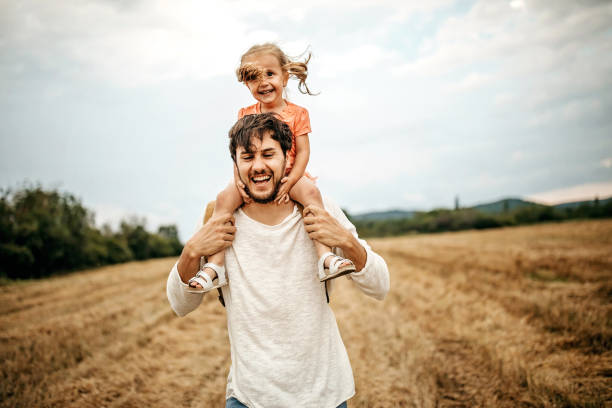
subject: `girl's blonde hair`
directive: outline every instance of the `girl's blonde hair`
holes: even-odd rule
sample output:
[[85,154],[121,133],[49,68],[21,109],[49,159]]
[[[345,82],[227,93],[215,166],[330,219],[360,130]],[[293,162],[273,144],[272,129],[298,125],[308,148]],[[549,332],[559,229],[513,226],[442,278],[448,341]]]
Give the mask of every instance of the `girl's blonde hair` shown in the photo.
[[240,65],[236,71],[236,74],[239,82],[244,82],[261,79],[263,74],[259,69],[252,65],[244,62],[247,56],[258,54],[271,54],[278,59],[282,70],[292,76],[299,80],[298,89],[303,94],[315,95],[309,89],[306,83],[306,79],[308,74],[308,70],[307,65],[311,57],[310,51],[305,60],[301,62],[288,57],[276,44],[270,43],[265,43],[252,46],[241,57]]

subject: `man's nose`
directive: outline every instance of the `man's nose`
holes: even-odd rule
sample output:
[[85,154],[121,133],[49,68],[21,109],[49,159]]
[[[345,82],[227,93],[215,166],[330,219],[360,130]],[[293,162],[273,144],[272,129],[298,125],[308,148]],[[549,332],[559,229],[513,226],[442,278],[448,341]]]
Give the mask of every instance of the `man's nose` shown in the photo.
[[255,171],[259,170],[264,169],[265,166],[263,158],[261,155],[255,155],[254,159],[253,160],[253,170]]

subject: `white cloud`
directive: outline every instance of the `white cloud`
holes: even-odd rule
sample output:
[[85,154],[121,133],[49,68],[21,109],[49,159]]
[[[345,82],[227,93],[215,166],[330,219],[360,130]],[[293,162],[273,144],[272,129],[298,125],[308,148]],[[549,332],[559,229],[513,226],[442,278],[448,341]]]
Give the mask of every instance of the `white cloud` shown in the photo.
[[529,195],[526,197],[527,199],[545,204],[552,205],[568,202],[587,200],[592,200],[596,197],[603,198],[612,197],[612,182],[600,182],[596,183],[588,183],[565,188],[542,192]]
[[397,179],[402,179],[424,173],[431,169],[433,156],[438,153],[433,149],[418,150],[407,145],[399,146],[390,145],[382,142],[351,148],[345,147],[340,155],[337,151],[325,151],[317,152],[316,163],[326,163],[324,169],[326,182],[339,182],[352,188],[362,188],[369,185],[376,184],[383,185]]
[[[326,78],[346,77],[352,75],[357,71],[364,70],[373,69],[377,71],[387,71],[389,66],[393,65],[393,61],[397,61],[401,58],[398,53],[392,50],[387,50],[375,44],[363,44],[356,47],[347,49],[342,53],[321,53],[317,55],[319,68],[321,72],[321,77]],[[361,75],[355,75],[357,78]]]
[[522,10],[525,8],[525,4],[523,0],[512,0],[509,4],[511,8],[515,9]]
[[493,79],[491,75],[474,72],[465,77],[460,81],[456,83],[450,84],[448,89],[450,92],[457,93],[471,91],[481,88],[486,85],[492,82]]
[[[481,86],[506,86],[504,82],[513,81],[516,88],[510,92],[506,91],[496,98],[496,105],[503,105],[510,94],[515,94],[522,106],[537,115],[542,115],[541,110],[551,109],[551,104],[566,103],[571,99],[579,99],[612,90],[612,42],[609,37],[609,29],[612,18],[612,3],[596,2],[577,6],[570,3],[531,2],[527,4],[517,0],[510,3],[511,8],[524,9],[522,13],[511,12],[507,2],[482,0],[476,2],[467,15],[450,17],[438,30],[434,36],[424,41],[418,57],[395,68],[394,73],[400,78],[421,78],[445,82],[447,91],[455,92]],[[569,106],[563,116],[572,121],[581,114]],[[466,71],[471,72],[457,80],[457,75]]]
[[426,203],[426,199],[425,195],[419,192],[405,192],[402,197],[406,202],[407,207],[408,206],[418,206],[423,204]]
[[249,38],[262,39],[274,39],[274,35],[251,29],[249,24],[241,19],[229,3],[220,2],[211,8],[207,2],[188,1],[173,3],[158,0],[136,3],[125,7],[115,2],[91,1],[68,1],[48,3],[33,2],[22,4],[20,8],[4,6],[6,27],[1,32],[5,38],[2,50],[22,53],[23,58],[36,58],[50,68],[65,70],[68,65],[73,69],[65,74],[75,77],[88,74],[125,86],[149,84],[171,79],[186,78],[204,79],[231,72],[237,63],[238,50],[244,49],[250,42]]
[[[400,1],[345,1],[332,3],[322,0],[305,2],[293,6],[278,0],[260,2],[246,1],[216,2],[189,0],[171,3],[163,0],[123,3],[98,0],[68,0],[45,3],[28,0],[18,3],[1,3],[0,32],[0,51],[17,53],[22,58],[33,58],[45,68],[61,70],[69,77],[89,75],[123,86],[141,86],[169,80],[187,78],[200,80],[231,73],[236,66],[239,53],[254,43],[269,41],[284,41],[273,24],[264,28],[258,22],[263,14],[270,22],[302,22],[311,13],[323,9],[340,14],[364,8],[395,10],[392,14],[408,15],[446,5],[451,0],[439,0],[425,6],[407,5]],[[328,59],[322,52],[321,64],[331,76],[338,71],[349,72],[355,69],[370,68],[393,56],[393,52],[371,44],[347,48],[346,55],[330,55]],[[12,63],[0,69],[18,72],[18,66]]]
[[156,232],[159,226],[163,225],[174,224],[179,216],[178,211],[167,204],[159,204],[156,211],[147,211],[128,209],[109,203],[99,203],[90,206],[95,214],[95,218],[96,226],[100,227],[105,224],[110,225],[116,231],[119,227],[121,222],[132,218],[145,219],[147,229],[152,232]]
[[511,161],[514,162],[519,162],[525,159],[526,155],[524,151],[521,151],[520,150],[512,152],[511,157]]

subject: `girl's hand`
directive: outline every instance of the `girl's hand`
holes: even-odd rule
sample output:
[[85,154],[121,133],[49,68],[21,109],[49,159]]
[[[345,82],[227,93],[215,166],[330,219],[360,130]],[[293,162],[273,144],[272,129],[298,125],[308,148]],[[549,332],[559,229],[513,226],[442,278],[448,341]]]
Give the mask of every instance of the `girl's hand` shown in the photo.
[[289,178],[285,176],[280,181],[281,185],[278,191],[275,199],[275,203],[279,205],[284,203],[288,203],[290,200],[289,192],[293,185],[289,182]]
[[235,179],[235,184],[245,204],[248,204],[252,202],[251,198],[246,192],[244,183],[240,180],[239,179]]

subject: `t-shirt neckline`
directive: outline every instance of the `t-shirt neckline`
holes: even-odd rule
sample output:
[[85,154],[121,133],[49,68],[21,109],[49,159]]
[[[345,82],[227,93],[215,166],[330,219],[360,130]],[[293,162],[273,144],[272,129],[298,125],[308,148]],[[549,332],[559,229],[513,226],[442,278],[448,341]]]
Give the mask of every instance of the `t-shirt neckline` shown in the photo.
[[298,211],[298,206],[294,203],[293,209],[291,213],[286,216],[285,218],[275,225],[270,225],[262,223],[252,218],[245,213],[242,208],[239,208],[238,211],[242,216],[250,222],[256,224],[261,227],[266,229],[275,230],[281,228],[285,224],[291,219],[293,218]]

